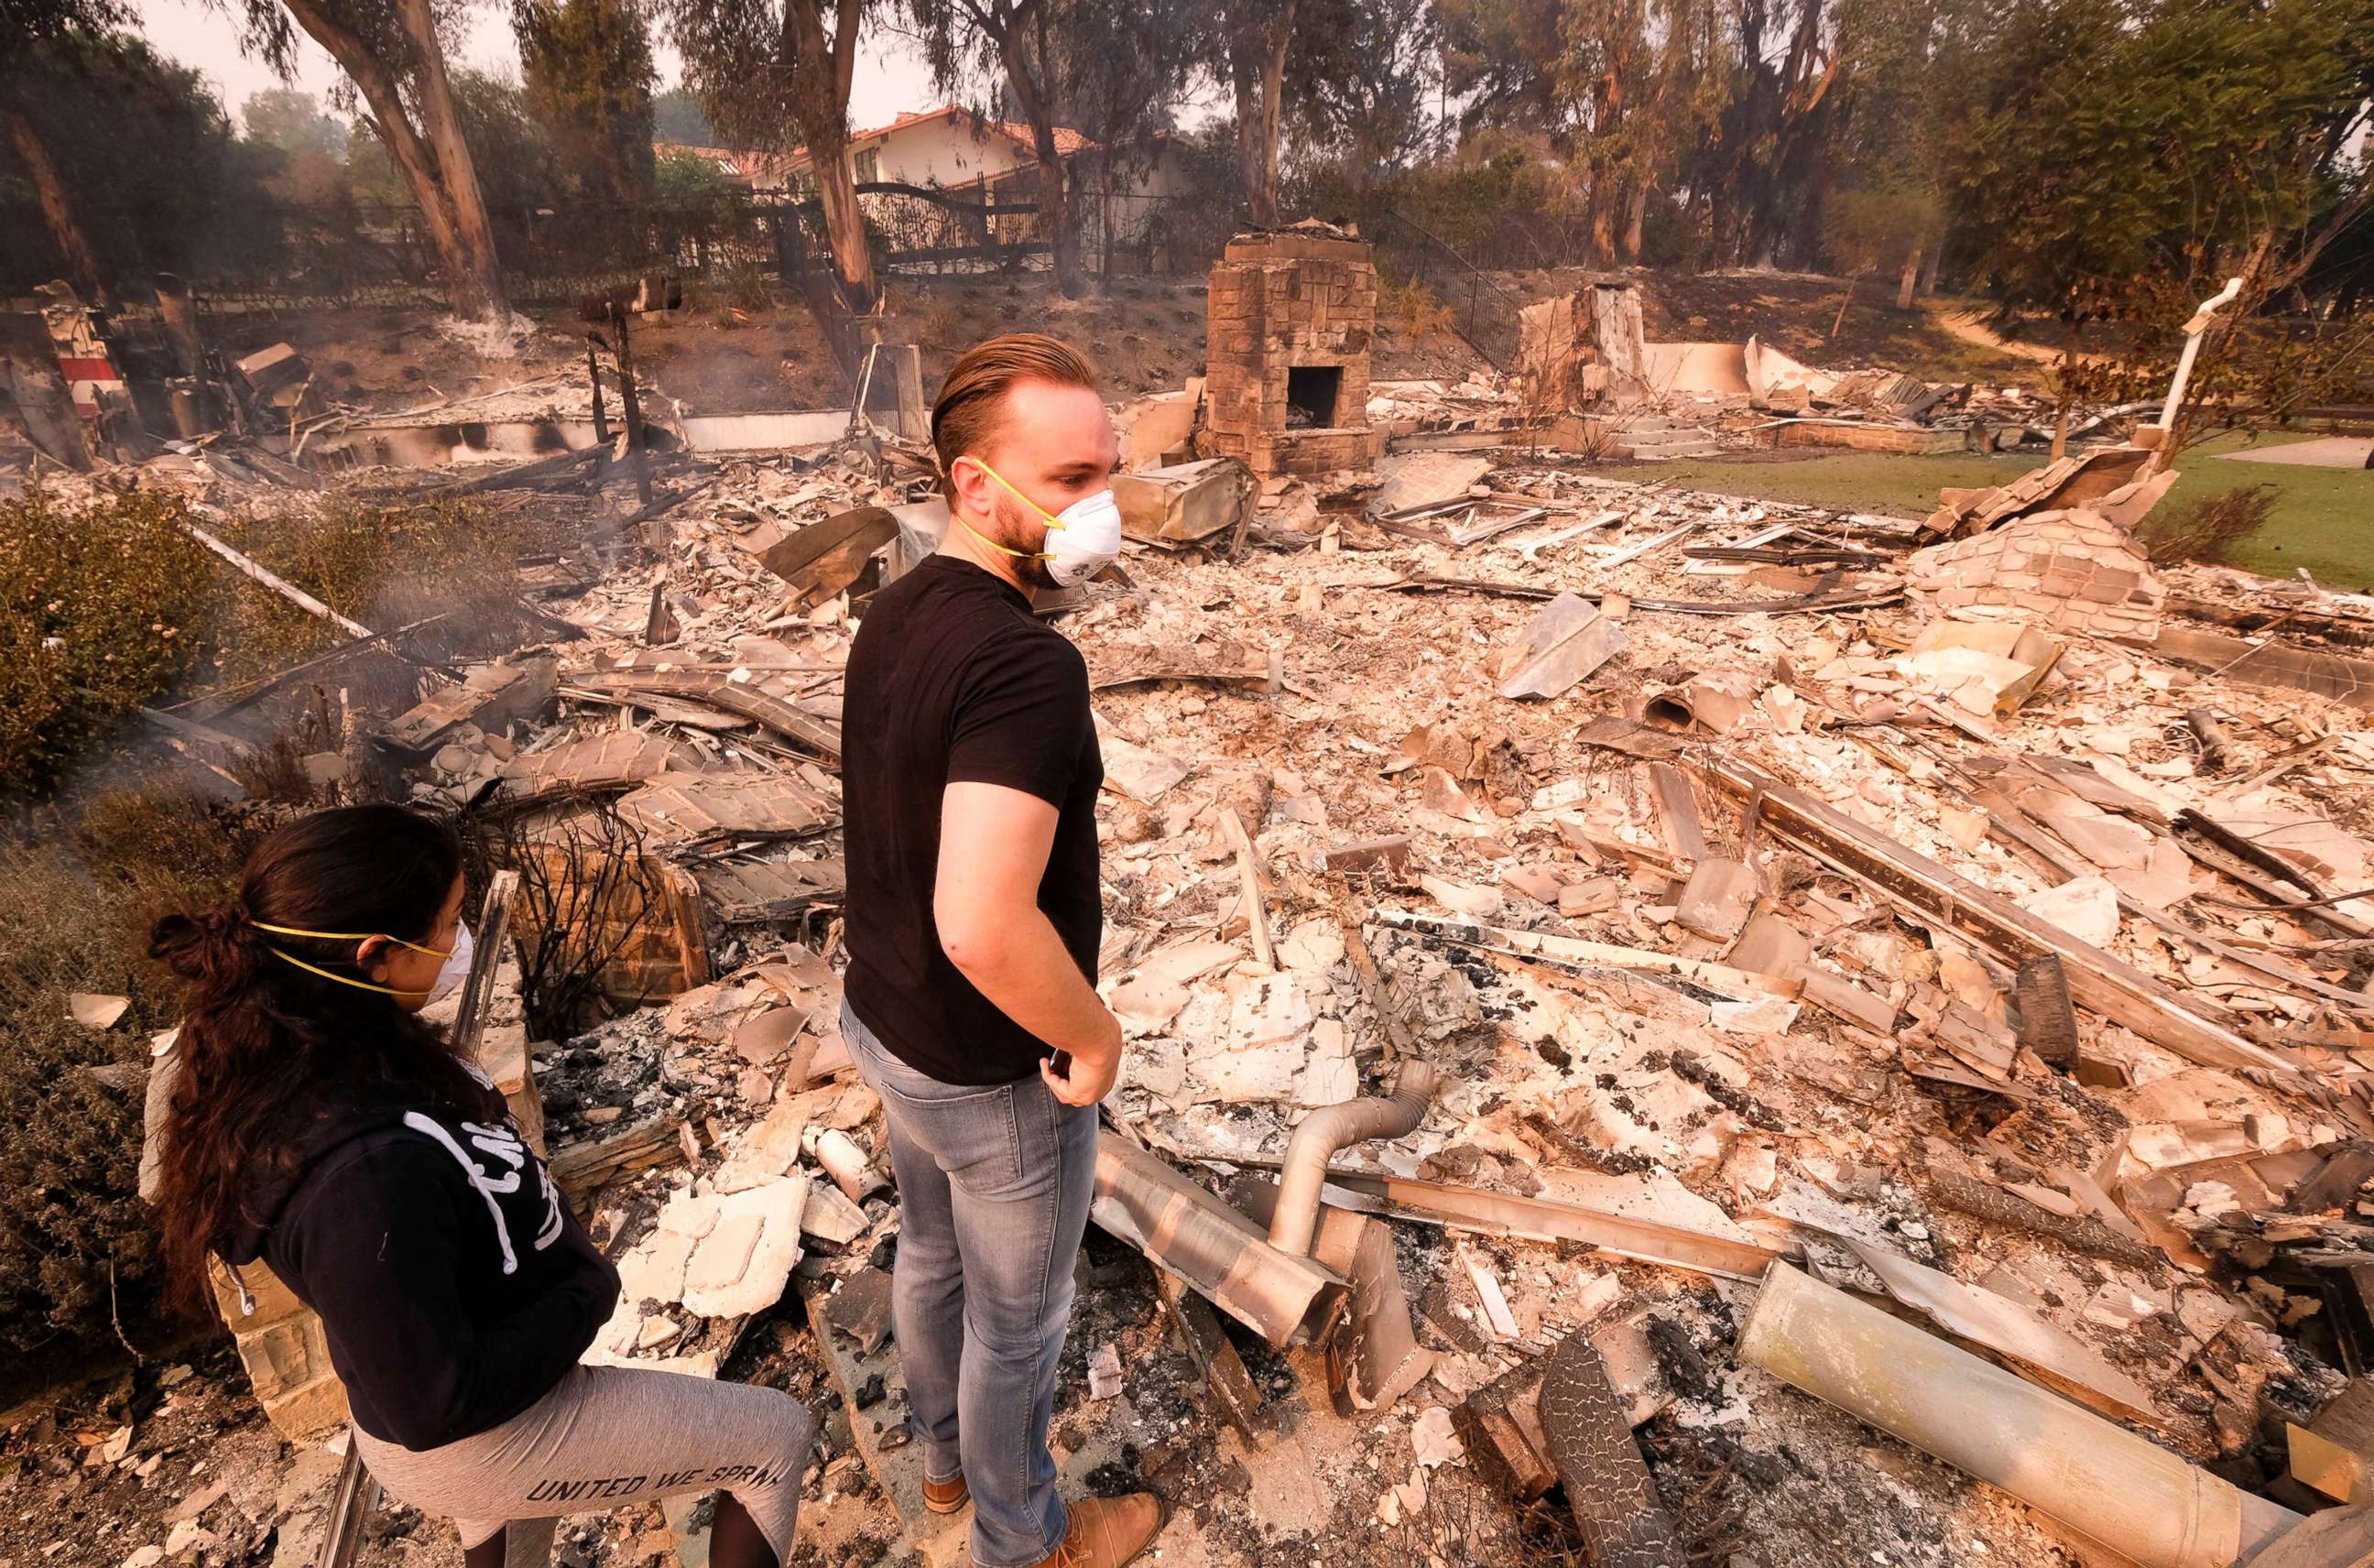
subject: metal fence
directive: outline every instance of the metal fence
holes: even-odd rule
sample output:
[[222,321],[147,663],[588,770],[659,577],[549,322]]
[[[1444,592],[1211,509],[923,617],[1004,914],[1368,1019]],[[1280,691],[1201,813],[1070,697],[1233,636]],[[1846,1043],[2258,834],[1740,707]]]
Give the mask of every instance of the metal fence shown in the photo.
[[1391,278],[1423,285],[1451,314],[1452,330],[1495,367],[1506,372],[1514,367],[1518,356],[1522,299],[1490,276],[1478,263],[1398,210],[1385,208],[1378,212],[1371,236],[1381,270]]
[[[786,281],[805,266],[825,265],[821,214],[814,199],[787,193],[736,191],[688,210],[583,204],[489,210],[508,294],[519,304],[558,304],[609,290],[642,274],[664,270],[699,283],[755,278]],[[208,309],[222,310],[393,306],[437,300],[440,263],[417,210],[408,205],[347,202],[316,206],[261,202],[221,216],[212,233],[180,242],[172,254],[145,254],[136,244],[108,248],[119,280],[131,290],[159,270],[177,272]],[[1036,204],[1036,175],[1027,171],[981,191],[861,195],[877,268],[903,275],[1044,268],[1050,246]],[[1226,215],[1213,204],[1181,196],[1103,191],[1088,185],[1073,192],[1070,215],[1087,268],[1097,273],[1188,273],[1206,265],[1227,241]],[[25,249],[0,265],[0,293],[22,292],[57,274],[56,259]],[[100,211],[88,218],[113,234],[129,230]],[[14,205],[0,202],[0,226],[12,220]]]

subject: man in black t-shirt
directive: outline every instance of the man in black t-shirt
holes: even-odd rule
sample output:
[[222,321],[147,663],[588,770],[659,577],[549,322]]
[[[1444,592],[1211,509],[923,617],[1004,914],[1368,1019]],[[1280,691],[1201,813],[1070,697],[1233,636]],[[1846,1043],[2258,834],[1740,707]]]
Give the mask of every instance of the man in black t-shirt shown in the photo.
[[1063,1503],[1046,1438],[1096,1161],[1097,1107],[1119,1072],[1121,1030],[1093,988],[1101,923],[1095,805],[1103,776],[1081,654],[1031,612],[1031,588],[1083,581],[1119,550],[1119,518],[1110,490],[1116,444],[1090,366],[1056,339],[1016,334],[980,344],[953,366],[933,410],[933,434],[952,520],[939,552],[875,595],[851,653],[845,690],[843,768],[849,955],[843,1028],[854,1064],[883,1099],[901,1208],[892,1312],[932,1507],[950,1514],[972,1502],[971,1558],[978,1568],[1116,1568],[1149,1541],[1160,1519],[1150,1494]]

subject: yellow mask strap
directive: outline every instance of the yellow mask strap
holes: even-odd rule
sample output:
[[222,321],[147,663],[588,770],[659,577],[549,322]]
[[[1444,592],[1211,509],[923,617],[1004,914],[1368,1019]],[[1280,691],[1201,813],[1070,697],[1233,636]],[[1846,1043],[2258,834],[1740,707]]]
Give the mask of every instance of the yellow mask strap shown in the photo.
[[341,933],[300,929],[250,921],[255,929],[279,935],[331,940],[347,940],[359,941],[377,939],[392,942],[415,951],[442,959],[452,956],[452,949],[437,949],[382,933]]
[[967,454],[958,460],[972,462],[1017,499],[1040,514],[1049,526],[1059,530],[1064,527],[1056,515],[1048,512],[1008,482],[991,466],[976,456]]
[[1053,559],[1050,552],[1026,552],[1017,550],[988,538],[974,528],[952,509],[950,514],[964,528],[984,546],[1019,559],[1042,560]]
[[[1053,516],[1020,492],[987,464],[975,456],[967,454],[958,460],[972,462],[1017,499],[1045,518],[1050,529],[1061,530],[1064,525]],[[1017,550],[988,538],[968,522],[950,506],[950,515],[981,544],[1017,559],[1053,560],[1052,551],[1028,552]]]
[[429,995],[428,991],[405,991],[337,974],[302,961],[276,947],[269,949],[274,955],[300,969],[331,981],[393,996]]

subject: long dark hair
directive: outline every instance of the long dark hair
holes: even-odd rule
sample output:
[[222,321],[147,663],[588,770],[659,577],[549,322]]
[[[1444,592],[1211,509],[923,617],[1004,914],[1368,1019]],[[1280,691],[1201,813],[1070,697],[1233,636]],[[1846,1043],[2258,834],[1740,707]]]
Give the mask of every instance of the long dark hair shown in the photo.
[[152,926],[150,951],[192,984],[176,1049],[180,1072],[161,1134],[159,1206],[166,1259],[175,1297],[188,1310],[203,1312],[209,1298],[207,1255],[227,1249],[250,1185],[285,1158],[311,1118],[356,1095],[408,1097],[428,1104],[474,1105],[482,1092],[440,1035],[385,995],[318,976],[274,954],[276,948],[333,973],[363,979],[354,962],[356,943],[264,933],[255,923],[426,940],[462,867],[460,842],[445,826],[398,806],[363,806],[320,811],[275,830],[250,855],[237,899],[198,913],[169,914]]

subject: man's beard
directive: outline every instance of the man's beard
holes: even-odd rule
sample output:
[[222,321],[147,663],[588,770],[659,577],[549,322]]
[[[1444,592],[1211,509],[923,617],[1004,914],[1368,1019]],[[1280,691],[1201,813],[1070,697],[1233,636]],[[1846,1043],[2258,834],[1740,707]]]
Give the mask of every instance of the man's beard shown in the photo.
[[992,501],[995,542],[1019,553],[1012,557],[1017,576],[1026,585],[1040,589],[1052,589],[1055,585],[1047,562],[1035,552],[1046,549],[1044,527],[1040,528],[1039,540],[1034,544],[1026,544],[1034,520],[1024,513],[1018,502],[1014,502],[1001,495]]

